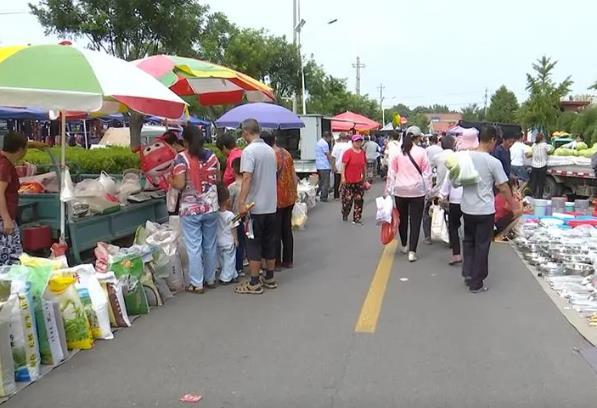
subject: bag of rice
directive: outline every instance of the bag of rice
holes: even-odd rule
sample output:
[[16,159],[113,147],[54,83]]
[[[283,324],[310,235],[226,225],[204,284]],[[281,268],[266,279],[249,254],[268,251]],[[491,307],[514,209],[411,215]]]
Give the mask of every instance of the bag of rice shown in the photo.
[[55,302],[42,299],[41,302],[42,309],[40,314],[36,313],[36,319],[38,323],[38,331],[40,331],[41,324],[39,323],[41,318],[43,325],[43,330],[45,330],[45,343],[42,343],[42,335],[38,333],[40,341],[40,352],[42,364],[51,365],[55,365],[66,358],[65,351],[62,349],[58,326],[58,321],[62,321],[60,314],[56,314],[56,309],[59,305]]
[[143,261],[140,255],[136,254],[123,254],[110,259],[110,263],[109,270],[113,272],[118,279],[123,283],[123,291],[126,307],[127,314],[133,315],[148,314],[149,308],[141,280],[143,272]]
[[99,279],[100,283],[108,298],[109,304],[109,318],[112,327],[130,327],[131,323],[128,316],[124,299],[122,287],[122,283],[116,278],[112,272],[109,272],[101,275]]
[[11,331],[10,327],[11,323],[11,315],[14,301],[15,303],[17,298],[13,296],[5,302],[0,302],[0,397],[6,397],[16,392],[14,364],[11,347]]
[[77,280],[75,285],[79,291],[83,289],[87,290],[88,296],[91,302],[92,310],[87,313],[89,318],[95,316],[94,320],[90,322],[93,337],[96,339],[112,339],[113,336],[110,325],[109,310],[109,304],[107,295],[103,290],[99,282],[93,265],[89,264],[85,264],[69,269],[74,273]]
[[68,349],[91,349],[93,346],[93,339],[88,319],[78,293],[75,287],[75,277],[71,274],[54,273],[49,281],[45,296],[49,300],[54,300],[58,302],[60,306],[60,310],[65,329],[67,345]]

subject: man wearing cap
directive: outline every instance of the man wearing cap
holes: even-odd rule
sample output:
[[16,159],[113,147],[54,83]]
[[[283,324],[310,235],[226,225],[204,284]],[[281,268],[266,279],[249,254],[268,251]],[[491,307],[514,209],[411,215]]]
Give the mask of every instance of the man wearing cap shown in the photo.
[[340,190],[342,167],[342,158],[344,154],[351,146],[351,144],[348,137],[345,133],[341,133],[332,150],[332,156],[334,160],[334,198],[336,199],[340,198]]
[[326,131],[321,139],[317,143],[315,149],[316,168],[319,176],[319,181],[318,190],[320,194],[320,201],[327,202],[329,193],[331,171],[332,171],[333,158],[330,152],[330,148],[329,144],[331,141],[332,137],[331,133]]

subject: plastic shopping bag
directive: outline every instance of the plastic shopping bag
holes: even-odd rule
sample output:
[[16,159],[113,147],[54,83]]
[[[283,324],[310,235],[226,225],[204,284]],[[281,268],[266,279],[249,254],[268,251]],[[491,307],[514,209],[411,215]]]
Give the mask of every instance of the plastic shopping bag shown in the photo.
[[0,397],[6,397],[16,392],[15,374],[13,356],[11,346],[11,317],[14,304],[17,300],[15,295],[4,302],[0,301]]
[[292,228],[301,230],[304,229],[308,218],[307,213],[307,204],[298,202],[293,206],[291,221],[292,219]]
[[394,201],[390,195],[385,197],[377,197],[376,200],[377,210],[376,217],[376,221],[378,225],[384,223],[391,223],[392,219],[392,212],[394,205],[393,206]]
[[112,339],[113,335],[110,327],[109,306],[108,298],[106,294],[103,290],[99,282],[93,265],[89,264],[84,264],[67,270],[76,275],[77,281],[75,285],[80,295],[82,290],[86,290],[91,304],[91,311],[86,310],[89,319],[92,334],[95,339]]
[[477,184],[480,180],[480,176],[474,165],[471,157],[468,151],[462,151],[456,153],[448,158],[445,163],[447,168],[449,169],[449,177],[453,185],[457,187]]
[[380,238],[382,245],[388,245],[395,238],[398,228],[400,220],[399,213],[398,209],[394,208],[392,210],[391,222],[385,222],[381,224],[381,229]]
[[437,240],[442,241],[449,244],[449,234],[447,225],[445,217],[445,210],[441,206],[437,205],[432,205],[431,208],[432,215],[431,220],[431,240]]

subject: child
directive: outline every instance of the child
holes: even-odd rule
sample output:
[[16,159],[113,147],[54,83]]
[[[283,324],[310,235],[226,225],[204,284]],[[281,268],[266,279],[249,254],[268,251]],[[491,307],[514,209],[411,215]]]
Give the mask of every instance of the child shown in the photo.
[[238,246],[237,231],[237,225],[232,222],[235,216],[230,210],[231,206],[231,200],[229,191],[223,184],[218,184],[218,197],[219,209],[217,229],[217,242],[220,266],[221,267],[220,276],[220,284],[225,285],[237,282],[238,274],[236,270],[236,247]]
[[[236,214],[240,213],[238,205],[239,205],[238,196],[240,192],[242,184],[242,174],[240,171],[240,164],[241,160],[240,157],[235,159],[231,162],[235,177],[235,181],[228,186],[228,192],[229,190],[232,206],[232,211]],[[244,276],[243,264],[245,256],[245,234],[243,221],[242,219],[237,227],[236,231],[238,242],[236,249],[236,270],[239,276]]]
[[0,266],[3,266],[18,263],[18,259],[22,252],[22,247],[19,229],[16,223],[18,208],[18,202],[19,178],[15,166],[26,154],[28,141],[26,137],[18,133],[10,132],[5,136],[3,149],[0,152]]

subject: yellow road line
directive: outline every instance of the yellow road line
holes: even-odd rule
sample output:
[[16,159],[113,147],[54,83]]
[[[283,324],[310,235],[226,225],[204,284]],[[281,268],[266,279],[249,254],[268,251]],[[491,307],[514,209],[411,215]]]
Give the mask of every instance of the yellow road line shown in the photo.
[[387,285],[391,272],[397,246],[397,241],[393,240],[390,244],[386,245],[378,263],[377,268],[373,277],[366,297],[363,303],[360,314],[355,327],[355,332],[360,333],[374,333],[377,325]]

